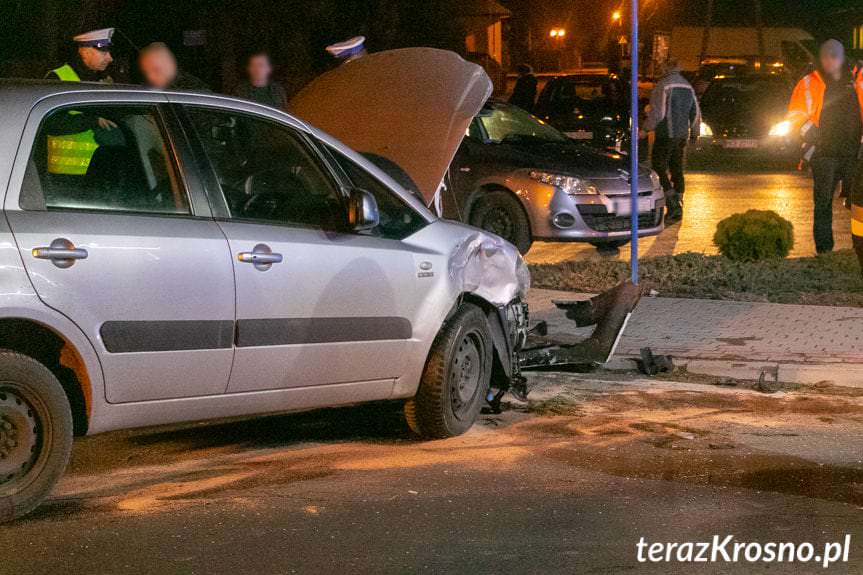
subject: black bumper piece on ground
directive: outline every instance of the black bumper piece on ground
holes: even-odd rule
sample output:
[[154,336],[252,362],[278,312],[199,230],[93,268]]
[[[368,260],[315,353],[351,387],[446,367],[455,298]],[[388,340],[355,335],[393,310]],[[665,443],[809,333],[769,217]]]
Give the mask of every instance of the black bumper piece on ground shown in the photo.
[[554,302],[559,309],[565,310],[567,318],[573,320],[579,328],[596,324],[596,329],[588,339],[573,345],[548,345],[524,349],[519,352],[519,371],[591,371],[608,360],[613,353],[626,322],[640,299],[641,292],[639,287],[627,281],[587,301],[572,302],[558,301]]

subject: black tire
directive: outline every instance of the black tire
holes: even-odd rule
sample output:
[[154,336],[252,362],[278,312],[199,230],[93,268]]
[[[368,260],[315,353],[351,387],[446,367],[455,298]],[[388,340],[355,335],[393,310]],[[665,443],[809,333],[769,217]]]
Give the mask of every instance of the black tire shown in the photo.
[[458,436],[470,429],[475,422],[486,399],[492,371],[492,342],[485,314],[475,305],[465,303],[443,327],[433,343],[423,374],[417,395],[405,403],[405,414],[409,425],[413,431],[424,438],[435,439]]
[[67,466],[73,441],[73,423],[69,402],[57,378],[44,366],[32,358],[13,352],[0,350],[0,523],[24,516],[37,507],[52,490]]
[[529,219],[524,209],[518,199],[508,191],[499,190],[484,193],[476,202],[471,211],[469,224],[498,235],[516,246],[520,253],[527,254],[533,242]]

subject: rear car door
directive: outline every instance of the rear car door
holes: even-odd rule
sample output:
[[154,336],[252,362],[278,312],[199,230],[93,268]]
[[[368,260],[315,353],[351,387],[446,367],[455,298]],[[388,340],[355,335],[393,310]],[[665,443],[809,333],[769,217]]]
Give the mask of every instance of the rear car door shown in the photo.
[[42,302],[73,320],[95,345],[103,367],[108,402],[118,403],[220,394],[226,391],[233,356],[234,286],[230,252],[225,237],[213,218],[195,171],[180,168],[192,166],[185,143],[171,134],[182,134],[162,95],[74,94],[44,100],[34,108],[23,138],[5,207],[26,270]]
[[[271,117],[215,107],[185,106],[184,115],[212,168],[213,203],[222,203],[223,215],[218,218],[231,246],[237,287],[237,350],[229,388],[231,392],[391,380],[403,374],[413,333],[412,324],[417,313],[415,258],[398,240],[352,233],[346,227],[345,191],[307,134]],[[426,223],[417,216],[417,225]]]

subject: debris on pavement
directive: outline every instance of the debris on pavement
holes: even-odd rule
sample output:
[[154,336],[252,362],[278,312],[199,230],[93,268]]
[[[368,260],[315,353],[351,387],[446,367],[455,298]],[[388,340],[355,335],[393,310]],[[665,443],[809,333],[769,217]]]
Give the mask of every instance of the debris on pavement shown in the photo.
[[653,376],[662,373],[669,373],[673,372],[674,368],[673,362],[671,356],[667,355],[654,355],[650,347],[645,347],[640,350],[640,359],[636,360],[639,371],[643,374]]
[[520,354],[521,371],[553,370],[572,371],[592,371],[605,362],[612,356],[621,334],[632,312],[640,299],[640,288],[627,280],[612,289],[586,301],[554,301],[555,306],[565,312],[567,317],[581,327],[596,325],[592,335],[584,341],[571,345],[550,345],[524,349]]

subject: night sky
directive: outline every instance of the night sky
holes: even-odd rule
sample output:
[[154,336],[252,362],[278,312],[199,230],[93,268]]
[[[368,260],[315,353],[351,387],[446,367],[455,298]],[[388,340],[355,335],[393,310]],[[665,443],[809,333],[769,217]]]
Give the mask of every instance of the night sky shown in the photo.
[[[460,50],[464,42],[451,15],[469,0],[19,0],[0,0],[0,20],[6,25],[0,39],[0,74],[39,71],[56,64],[61,49],[68,49],[67,38],[84,27],[118,26],[138,45],[161,39],[175,47],[182,42],[182,31],[210,27],[215,23],[233,35],[238,58],[250,47],[268,47],[274,51],[285,75],[313,73],[328,63],[322,47],[355,34],[367,34],[372,51],[410,45],[427,45]],[[567,45],[588,58],[601,58],[609,40],[619,33],[611,23],[611,12],[626,7],[623,0],[496,0],[511,10],[514,16],[506,22],[506,37],[513,59],[525,57],[530,37],[532,49],[542,48],[550,28],[562,26],[568,30]],[[828,13],[844,8],[855,8],[863,12],[861,0],[762,0],[765,26],[795,26],[804,28],[820,39],[829,34],[831,23],[850,21]],[[645,38],[655,31],[669,31],[676,25],[703,25],[707,0],[641,0]],[[754,25],[754,13],[752,0],[715,0],[715,25]],[[198,64],[198,70],[212,74],[214,81],[220,79],[212,61]],[[218,47],[219,37],[211,37],[205,54],[194,56],[200,60]]]

